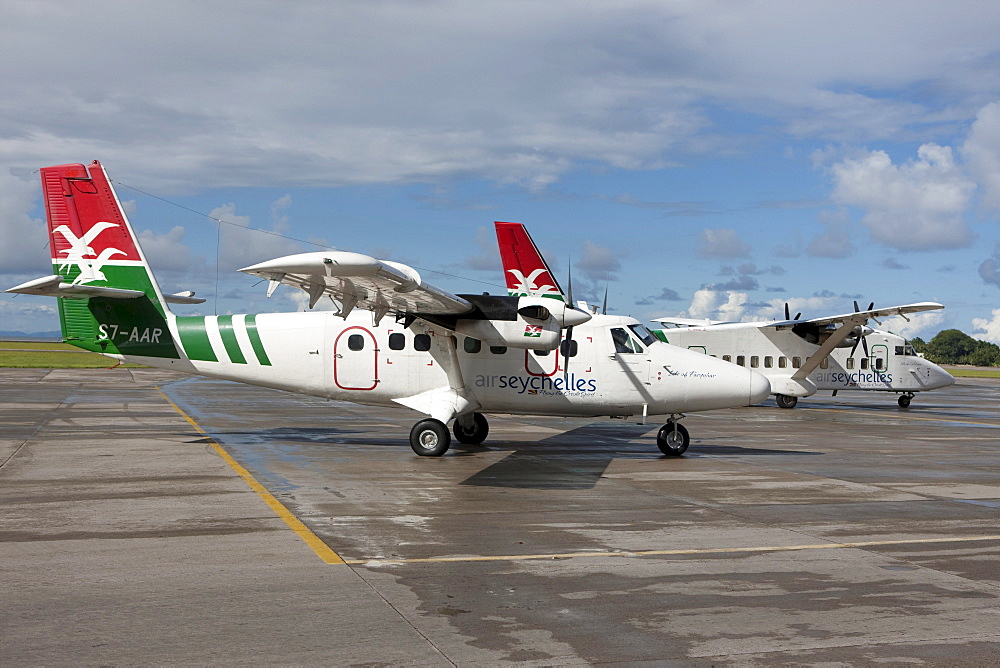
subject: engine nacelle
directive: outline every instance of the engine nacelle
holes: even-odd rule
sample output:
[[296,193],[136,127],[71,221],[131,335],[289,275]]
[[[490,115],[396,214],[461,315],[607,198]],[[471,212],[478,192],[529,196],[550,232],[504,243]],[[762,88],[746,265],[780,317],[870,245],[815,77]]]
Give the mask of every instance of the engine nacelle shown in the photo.
[[587,322],[592,317],[588,313],[568,306],[560,300],[533,296],[524,296],[517,299],[516,308],[499,309],[495,308],[485,310],[490,319],[458,319],[455,328],[456,333],[482,340],[486,345],[536,350],[553,350],[559,346],[564,328]]

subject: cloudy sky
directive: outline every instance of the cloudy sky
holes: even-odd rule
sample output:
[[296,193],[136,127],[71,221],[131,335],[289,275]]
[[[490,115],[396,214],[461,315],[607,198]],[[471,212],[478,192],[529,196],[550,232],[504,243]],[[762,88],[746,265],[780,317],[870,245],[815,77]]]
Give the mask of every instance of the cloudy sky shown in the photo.
[[[852,301],[882,305],[940,301],[946,310],[887,323],[895,332],[926,337],[953,326],[979,338],[1000,342],[1000,10],[1000,2],[890,2],[537,1],[195,2],[55,2],[11,0],[0,23],[0,195],[0,284],[6,287],[50,273],[37,173],[41,165],[102,160],[117,188],[165,291],[192,289],[210,300],[201,307],[177,307],[185,314],[301,309],[303,300],[288,287],[265,300],[265,287],[234,269],[280,255],[334,247],[412,264],[428,281],[454,292],[503,291],[492,221],[523,221],[561,276],[572,264],[575,296],[600,301],[607,287],[612,311],[645,319],[665,315],[734,320],[778,318],[785,305],[813,317],[853,310]],[[1,295],[0,330],[44,331],[58,329],[53,299]]]

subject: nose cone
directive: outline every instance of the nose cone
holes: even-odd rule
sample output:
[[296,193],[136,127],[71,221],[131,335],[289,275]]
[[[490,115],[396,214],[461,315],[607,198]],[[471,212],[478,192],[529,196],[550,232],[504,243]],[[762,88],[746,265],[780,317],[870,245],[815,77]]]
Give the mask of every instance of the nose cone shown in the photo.
[[930,376],[930,382],[927,389],[936,389],[950,386],[956,382],[955,377],[942,368],[935,365],[931,371]]
[[747,405],[755,405],[767,399],[771,392],[771,386],[769,381],[764,375],[754,371],[750,371],[749,388],[749,400]]

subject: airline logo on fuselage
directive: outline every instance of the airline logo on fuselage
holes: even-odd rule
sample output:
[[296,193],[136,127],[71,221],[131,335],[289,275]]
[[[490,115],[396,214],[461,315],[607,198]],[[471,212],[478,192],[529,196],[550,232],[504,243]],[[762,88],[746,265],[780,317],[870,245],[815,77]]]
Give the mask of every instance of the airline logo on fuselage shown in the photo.
[[474,382],[476,388],[491,388],[512,391],[519,395],[528,394],[556,396],[592,396],[597,390],[597,383],[595,379],[582,378],[571,373],[564,377],[505,375],[477,375]]

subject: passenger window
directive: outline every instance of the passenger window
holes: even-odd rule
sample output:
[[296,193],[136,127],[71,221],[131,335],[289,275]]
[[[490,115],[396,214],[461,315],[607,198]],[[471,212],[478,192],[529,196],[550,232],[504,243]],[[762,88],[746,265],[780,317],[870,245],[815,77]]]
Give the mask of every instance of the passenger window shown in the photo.
[[765,356],[764,361],[764,367],[767,368],[772,368],[773,366],[773,358],[770,356]]
[[405,335],[401,333],[391,333],[388,338],[388,345],[391,350],[403,350],[405,346]]
[[875,369],[880,371],[883,369],[884,361],[882,358],[876,358],[875,363]]
[[353,351],[361,351],[364,347],[364,337],[359,334],[354,334],[349,336],[348,341],[348,348]]
[[751,356],[751,367],[756,369],[759,365],[759,357],[757,356]]
[[783,369],[788,367],[787,366],[788,360],[786,357],[782,356],[778,358],[778,367]]
[[854,369],[854,358],[847,358],[846,363],[846,370],[850,370]]
[[560,352],[564,358],[573,357],[577,355],[578,351],[578,344],[576,340],[564,340],[560,345]]
[[738,355],[736,359],[736,364],[740,366],[745,366],[745,356],[741,355]]
[[860,365],[860,369],[864,370],[868,369],[869,365],[869,359],[867,358],[861,358]]
[[731,356],[729,355],[723,355],[722,359],[727,362],[731,362]]
[[799,357],[793,357],[792,360],[792,367],[796,369],[800,368],[801,366],[801,358]]
[[426,334],[417,334],[414,338],[414,349],[418,351],[428,351],[430,348],[430,336]]
[[507,346],[490,346],[490,351],[492,354],[501,355],[505,354],[507,351]]
[[465,352],[473,354],[481,352],[482,347],[482,343],[480,340],[470,337],[466,337],[464,340],[464,348]]

